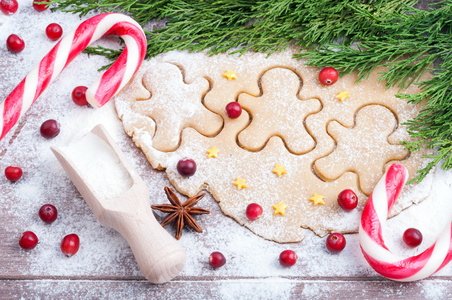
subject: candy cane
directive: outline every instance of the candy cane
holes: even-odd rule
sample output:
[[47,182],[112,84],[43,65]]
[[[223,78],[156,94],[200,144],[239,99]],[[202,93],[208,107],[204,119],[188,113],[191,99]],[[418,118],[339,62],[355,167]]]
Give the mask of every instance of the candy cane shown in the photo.
[[133,76],[138,69],[145,56],[147,43],[144,33],[140,25],[131,18],[122,14],[112,13],[104,13],[91,18],[82,23],[74,30],[57,43],[54,47],[11,93],[0,106],[0,120],[1,140],[17,121],[28,109],[47,87],[77,55],[83,51],[87,46],[106,35],[118,35],[124,40],[125,46],[122,53],[111,67],[104,73],[100,79],[87,90],[86,95],[88,102],[95,107],[100,107],[110,100]]
[[361,249],[365,258],[374,270],[380,274],[390,279],[398,281],[413,281],[425,278],[433,274],[446,265],[452,258],[452,247],[451,224],[443,231],[435,243],[421,254],[407,258],[401,258],[391,253],[384,243],[382,229],[382,225],[386,220],[388,214],[402,190],[408,178],[408,171],[401,165],[397,164],[393,164],[384,175],[377,184],[366,204],[363,211],[359,228],[359,236]]

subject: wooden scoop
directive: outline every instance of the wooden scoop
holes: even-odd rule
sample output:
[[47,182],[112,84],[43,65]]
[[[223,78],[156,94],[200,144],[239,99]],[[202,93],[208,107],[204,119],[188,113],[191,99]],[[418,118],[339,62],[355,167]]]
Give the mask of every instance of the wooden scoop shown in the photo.
[[131,188],[119,196],[108,199],[97,196],[93,191],[92,183],[86,181],[82,174],[77,171],[77,167],[71,159],[60,149],[51,148],[58,160],[101,224],[112,228],[119,232],[128,242],[143,274],[151,283],[165,283],[179,274],[183,268],[186,260],[185,252],[177,242],[156,220],[150,207],[149,200],[149,192],[147,186],[127,160],[112,138],[102,125],[97,125],[91,132],[98,136],[109,145],[118,157],[120,162],[128,172],[132,181]]

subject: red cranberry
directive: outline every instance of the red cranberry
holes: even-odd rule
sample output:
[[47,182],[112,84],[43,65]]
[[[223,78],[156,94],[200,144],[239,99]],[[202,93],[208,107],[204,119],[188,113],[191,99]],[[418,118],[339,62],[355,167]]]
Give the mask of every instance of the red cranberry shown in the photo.
[[61,37],[63,33],[63,29],[62,28],[59,24],[55,23],[50,23],[46,28],[46,34],[49,39],[53,40],[57,40]]
[[279,260],[281,265],[285,267],[289,267],[293,266],[296,262],[298,258],[298,257],[294,251],[290,250],[286,250],[280,253],[280,255]]
[[230,103],[226,105],[226,114],[227,114],[229,118],[234,119],[238,118],[241,115],[242,111],[241,105],[237,102],[230,102]]
[[179,161],[177,165],[177,169],[180,175],[185,177],[189,177],[195,174],[195,173],[197,169],[196,163],[194,160],[185,158],[180,160]]
[[263,211],[262,207],[258,204],[256,203],[252,203],[248,205],[246,211],[246,215],[249,220],[253,221],[257,219],[262,215]]
[[345,247],[346,246],[346,242],[345,238],[342,234],[338,233],[333,233],[328,236],[326,240],[326,246],[329,251],[334,252],[338,252],[342,251]]
[[80,242],[79,237],[75,234],[69,234],[63,238],[61,245],[61,251],[68,257],[70,257],[77,253],[79,249]]
[[338,196],[338,203],[341,208],[347,211],[350,211],[357,207],[358,201],[358,199],[356,195],[352,190],[348,189],[346,189],[341,192]]
[[334,84],[337,80],[338,78],[338,74],[337,70],[331,67],[326,67],[321,70],[319,74],[319,80],[322,84],[326,85],[330,85]]
[[50,139],[56,137],[60,132],[60,127],[57,121],[52,119],[50,119],[44,122],[43,122],[40,128],[40,132],[43,137],[47,139]]
[[19,180],[22,176],[23,173],[21,168],[20,167],[8,166],[5,170],[5,175],[7,179],[11,181],[15,181]]
[[10,52],[17,53],[18,53],[24,50],[25,46],[25,42],[17,35],[15,34],[11,34],[7,39],[6,44],[7,48]]
[[77,86],[72,92],[72,99],[75,104],[79,106],[84,106],[88,104],[88,102],[86,98],[86,90],[89,89],[85,86]]
[[220,252],[213,252],[209,257],[209,264],[214,268],[218,268],[222,266],[226,263],[226,259],[222,253]]
[[422,242],[423,238],[422,233],[417,229],[414,228],[410,228],[406,230],[403,235],[403,239],[406,244],[411,247],[415,247],[419,246]]
[[0,3],[0,11],[1,11],[6,15],[11,15],[15,13],[18,9],[18,2],[15,0],[1,0]]
[[49,6],[49,4],[36,4],[42,2],[47,2],[47,3],[51,1],[49,0],[35,0],[37,1],[33,2],[33,6],[36,11],[41,12],[47,10]]
[[42,206],[39,211],[39,215],[42,221],[43,221],[46,223],[50,223],[54,222],[57,218],[57,211],[56,207],[50,204],[46,204]]
[[31,249],[35,248],[38,242],[38,238],[37,237],[33,232],[29,231],[25,231],[22,235],[19,241],[19,244],[21,248],[26,249]]

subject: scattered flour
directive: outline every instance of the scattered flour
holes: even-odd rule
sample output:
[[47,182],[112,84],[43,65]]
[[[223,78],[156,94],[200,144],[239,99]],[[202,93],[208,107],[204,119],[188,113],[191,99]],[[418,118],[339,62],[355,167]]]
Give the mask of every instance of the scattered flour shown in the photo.
[[427,300],[437,300],[449,298],[451,297],[451,292],[448,286],[443,282],[438,282],[424,281],[417,284],[422,288],[422,290],[421,295]]
[[128,172],[122,164],[115,152],[107,143],[94,133],[90,132],[81,139],[59,149],[64,156],[70,159],[73,164],[75,170],[95,194],[102,199],[108,199],[119,196],[126,192],[133,184],[132,180]]
[[[84,135],[100,122],[107,128],[150,189],[150,204],[168,203],[162,188],[170,183],[164,173],[152,170],[145,158],[123,131],[121,122],[117,118],[113,103],[109,103],[101,109],[75,106],[69,96],[75,86],[88,85],[100,76],[96,69],[109,62],[104,58],[82,54],[76,58],[35,103],[26,115],[27,120],[16,139],[10,144],[15,128],[0,142],[0,170],[15,163],[24,169],[24,177],[13,184],[0,175],[0,263],[0,278],[42,278],[36,281],[24,280],[14,281],[0,280],[0,290],[15,291],[9,298],[41,299],[48,298],[67,299],[131,299],[232,299],[233,293],[242,293],[242,299],[287,299],[327,299],[335,287],[317,278],[338,278],[344,282],[355,279],[373,280],[369,285],[379,282],[387,288],[381,290],[382,298],[403,298],[410,291],[420,291],[418,298],[433,299],[445,299],[450,296],[450,282],[437,279],[452,276],[452,265],[447,266],[430,279],[415,283],[401,284],[382,280],[367,264],[360,251],[357,234],[346,235],[347,245],[344,251],[334,255],[327,252],[324,239],[308,231],[303,242],[292,244],[278,244],[262,239],[222,214],[218,205],[209,194],[198,205],[213,212],[196,219],[204,231],[201,235],[185,228],[180,242],[187,253],[187,264],[180,277],[163,286],[153,286],[145,281],[125,240],[112,229],[101,226],[49,149],[66,145]],[[77,16],[49,11],[39,13],[33,10],[30,1],[19,0],[19,13],[10,17],[0,19],[0,43],[11,33],[19,32],[25,40],[27,46],[20,55],[9,54],[3,45],[0,49],[0,101],[6,98],[8,94],[51,47],[54,43],[45,37],[44,30],[49,23],[58,22],[67,32],[81,21]],[[387,221],[385,227],[385,240],[392,251],[401,255],[411,256],[428,247],[452,218],[452,172],[437,170],[434,179],[433,191],[429,198]],[[69,259],[60,252],[59,245],[63,235],[77,233],[81,239],[81,247],[78,253]],[[417,249],[407,249],[401,241],[402,232],[409,227],[418,227],[424,235],[424,243]],[[39,134],[39,125],[52,117],[60,122],[62,130],[59,136],[51,140],[45,140]],[[40,243],[33,251],[22,251],[17,244],[18,237],[24,230],[32,230],[38,235]],[[44,224],[38,217],[37,211],[44,203],[53,203],[59,210],[59,217],[52,225]],[[285,249],[293,249],[300,258],[293,268],[282,268],[278,262],[278,254]],[[216,271],[208,266],[207,257],[216,250],[225,254],[228,263]],[[301,281],[309,283],[295,295],[293,291]],[[351,283],[340,285],[344,292],[355,287]],[[106,39],[106,46],[116,45],[116,39]],[[365,285],[362,285],[362,300],[369,293]],[[198,280],[200,276],[212,279],[208,282]],[[105,281],[95,281],[100,277],[112,279]],[[174,235],[174,228],[167,226],[167,230]]]

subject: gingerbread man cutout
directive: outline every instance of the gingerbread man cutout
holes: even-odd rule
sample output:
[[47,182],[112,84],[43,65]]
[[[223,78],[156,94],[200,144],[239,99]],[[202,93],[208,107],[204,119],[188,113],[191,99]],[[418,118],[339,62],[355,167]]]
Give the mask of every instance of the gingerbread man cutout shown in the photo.
[[252,151],[256,151],[262,149],[271,136],[279,136],[284,140],[289,151],[295,154],[302,154],[311,151],[315,146],[315,141],[308,133],[305,128],[304,121],[307,116],[320,110],[321,106],[320,101],[316,99],[302,100],[297,97],[300,87],[301,81],[297,74],[288,69],[282,68],[273,68],[266,72],[262,77],[262,96],[256,97],[243,93],[239,95],[238,101],[250,114],[252,118],[250,125],[238,135],[238,142],[245,148]]
[[359,110],[356,117],[355,126],[351,128],[344,127],[335,121],[330,122],[327,127],[327,131],[337,143],[335,150],[327,156],[317,160],[315,163],[315,170],[320,177],[326,180],[335,180],[341,176],[344,172],[354,172],[358,174],[360,187],[365,194],[369,195],[381,176],[383,175],[385,164],[392,160],[401,160],[407,157],[408,151],[401,145],[393,145],[388,142],[388,136],[392,134],[397,125],[397,121],[393,113],[386,107],[379,105],[368,105]]
[[209,82],[203,78],[198,78],[191,83],[187,84],[184,82],[181,70],[175,65],[168,63],[159,63],[147,70],[143,77],[143,86],[151,92],[151,99],[137,101],[133,106],[133,110],[137,111],[141,114],[152,118],[156,124],[156,131],[153,140],[153,147],[161,151],[173,151],[179,146],[181,131],[187,127],[192,127],[202,134],[208,136],[214,135],[221,130],[223,123],[222,117],[210,111],[203,105],[202,100],[209,88]]

